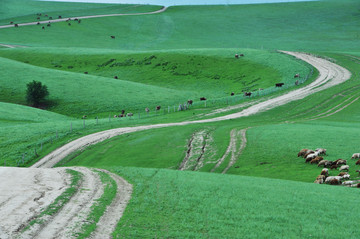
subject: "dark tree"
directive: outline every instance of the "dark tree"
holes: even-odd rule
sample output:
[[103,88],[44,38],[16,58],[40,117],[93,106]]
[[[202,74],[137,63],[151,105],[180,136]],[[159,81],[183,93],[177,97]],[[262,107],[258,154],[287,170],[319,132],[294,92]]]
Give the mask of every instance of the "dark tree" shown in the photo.
[[28,104],[32,104],[33,106],[38,107],[40,103],[42,103],[49,94],[47,86],[42,84],[41,82],[36,81],[32,81],[27,84],[26,99],[28,103]]

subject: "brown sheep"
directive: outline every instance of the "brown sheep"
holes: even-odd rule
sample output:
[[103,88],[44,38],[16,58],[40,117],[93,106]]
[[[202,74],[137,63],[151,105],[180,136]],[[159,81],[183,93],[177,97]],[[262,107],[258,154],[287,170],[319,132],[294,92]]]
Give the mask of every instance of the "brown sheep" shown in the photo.
[[344,177],[342,176],[349,174],[346,172],[341,172],[337,175],[342,177]]
[[325,180],[326,176],[322,175],[318,175],[315,181],[313,182],[319,184],[323,184]]
[[339,180],[335,178],[331,180],[330,180],[329,184],[332,185],[339,185],[340,184],[340,180]]
[[192,105],[193,101],[194,100],[189,100],[186,102],[190,105]]
[[306,158],[305,163],[309,163],[312,159],[313,158]]
[[329,172],[327,168],[325,168],[323,169],[322,170],[320,175],[324,175],[326,177],[330,174],[327,172]]
[[360,165],[360,158],[356,163],[356,165]]
[[337,169],[339,167],[335,164],[331,165],[330,169],[333,170],[333,169]]
[[303,157],[306,153],[308,150],[309,149],[304,149],[300,150],[300,152],[298,153],[298,157],[302,156]]
[[336,166],[345,165],[347,164],[347,161],[345,160],[339,159],[336,164],[338,165]]
[[357,188],[360,188],[360,183],[358,183],[357,186]]
[[310,161],[310,164],[318,164],[322,159],[322,157],[317,157],[313,159]]
[[307,152],[304,156],[305,159],[308,155],[315,153],[313,150],[309,150],[311,151],[307,151]]
[[161,109],[161,106],[156,106],[156,109],[157,111]]

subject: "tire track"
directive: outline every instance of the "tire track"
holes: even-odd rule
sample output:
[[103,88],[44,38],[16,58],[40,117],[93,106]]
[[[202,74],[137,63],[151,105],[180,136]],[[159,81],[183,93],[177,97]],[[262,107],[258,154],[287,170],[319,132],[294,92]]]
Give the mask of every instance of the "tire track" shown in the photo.
[[240,134],[241,138],[241,143],[239,149],[236,148],[236,143],[235,141],[234,151],[232,151],[232,153],[230,161],[228,165],[222,172],[222,174],[225,174],[236,162],[242,153],[245,148],[247,143],[246,134],[247,129],[241,129],[235,136],[236,139]]

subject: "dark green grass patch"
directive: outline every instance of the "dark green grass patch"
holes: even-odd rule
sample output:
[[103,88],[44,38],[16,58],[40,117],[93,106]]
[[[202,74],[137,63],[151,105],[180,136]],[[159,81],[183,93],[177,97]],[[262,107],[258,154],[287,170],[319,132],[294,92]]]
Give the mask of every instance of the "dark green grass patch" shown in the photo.
[[[346,236],[354,239],[358,232],[358,228],[348,225],[349,220],[356,220],[359,211],[356,206],[359,193],[357,189],[313,184],[261,178],[202,173],[184,172],[165,170],[133,168],[112,168],[119,174],[126,177],[134,186],[132,198],[122,218],[113,234],[115,238],[246,238],[305,238],[309,237],[320,238],[336,238]],[[337,228],[332,225],[334,218],[337,218]],[[337,217],[345,211],[347,212],[347,217]],[[339,226],[343,230],[338,230]]]

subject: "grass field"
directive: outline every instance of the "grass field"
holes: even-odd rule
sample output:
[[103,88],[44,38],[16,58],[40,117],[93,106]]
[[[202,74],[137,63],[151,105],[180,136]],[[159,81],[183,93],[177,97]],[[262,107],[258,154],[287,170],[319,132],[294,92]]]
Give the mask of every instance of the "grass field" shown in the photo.
[[[85,19],[79,24],[55,23],[43,30],[38,26],[0,29],[0,43],[28,46],[28,48],[0,49],[0,165],[13,166],[29,166],[53,150],[74,139],[99,131],[113,128],[208,118],[206,114],[220,107],[258,99],[241,99],[244,91],[271,90],[278,81],[294,87],[294,75],[298,73],[303,77],[310,76],[306,84],[315,79],[318,73],[306,64],[274,50],[278,49],[309,52],[327,58],[353,72],[349,81],[299,100],[252,116],[221,122],[154,129],[118,136],[74,153],[56,166],[81,166],[106,169],[115,172],[130,182],[134,188],[131,200],[113,234],[114,238],[338,238],[342,237],[357,238],[358,230],[351,222],[356,220],[359,213],[356,204],[359,192],[355,189],[312,184],[322,168],[306,163],[296,155],[301,148],[327,148],[327,160],[347,159],[350,166],[351,179],[359,179],[355,170],[360,169],[350,157],[359,150],[360,102],[360,64],[359,3],[355,0],[325,0],[313,2],[219,6],[183,6],[171,7],[162,14]],[[95,14],[147,12],[157,10],[161,6],[145,6],[79,3],[63,3],[16,0],[0,1],[0,25],[16,22],[36,21],[36,12],[65,17]],[[200,132],[205,132],[207,137],[203,147],[205,165],[197,172],[177,171],[188,151],[190,139]],[[211,173],[216,163],[226,152],[230,142],[230,131],[246,129],[246,146],[226,175],[220,174],[231,160],[231,153],[225,158],[223,164]],[[37,79],[48,86],[50,94],[46,111],[26,106],[25,97],[26,83]],[[84,237],[89,234],[115,194],[115,182],[102,174],[102,182],[107,184],[106,191],[88,219],[91,223],[81,231]],[[173,112],[173,107],[194,98],[194,107],[187,111]],[[112,118],[123,109],[135,113],[133,118]],[[287,88],[262,97],[272,97],[294,89]],[[209,99],[206,107],[198,98],[204,96]],[[235,60],[234,53],[244,53],[244,57]],[[153,109],[159,104],[163,108],[156,114]],[[144,107],[150,107],[150,115],[145,114]],[[237,93],[233,99],[228,95],[232,92]],[[330,171],[330,175],[337,175],[339,171]],[[217,116],[239,111],[234,110]],[[85,120],[80,119],[84,115],[89,117]]]

